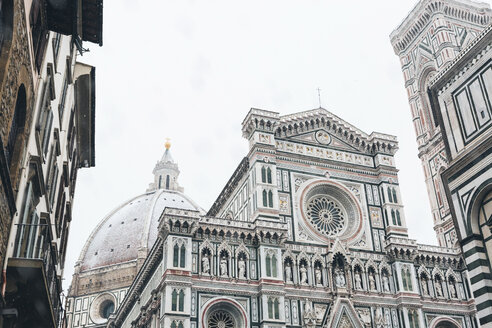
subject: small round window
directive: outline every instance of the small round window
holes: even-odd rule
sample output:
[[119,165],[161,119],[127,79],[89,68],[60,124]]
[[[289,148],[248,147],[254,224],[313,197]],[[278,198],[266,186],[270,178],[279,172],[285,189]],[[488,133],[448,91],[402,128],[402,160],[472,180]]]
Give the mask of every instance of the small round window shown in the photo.
[[101,304],[101,317],[105,319],[108,319],[110,315],[114,312],[114,309],[115,307],[113,302],[109,300],[108,300]]

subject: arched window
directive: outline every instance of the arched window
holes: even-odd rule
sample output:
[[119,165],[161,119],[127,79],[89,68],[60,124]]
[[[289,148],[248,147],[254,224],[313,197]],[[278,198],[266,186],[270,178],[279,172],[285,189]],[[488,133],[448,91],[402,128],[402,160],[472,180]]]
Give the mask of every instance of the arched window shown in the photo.
[[169,189],[170,187],[170,177],[168,174],[166,177],[166,189]]
[[180,267],[183,268],[185,267],[186,259],[186,248],[184,244],[180,246]]
[[162,176],[161,175],[159,176],[158,189],[162,188],[161,187],[162,181]]
[[409,310],[409,318],[410,328],[419,328],[419,319],[418,312],[415,310]]
[[178,328],[184,328],[183,323],[181,320],[178,325]]
[[273,195],[272,191],[269,191],[268,193],[268,197],[269,207],[273,208]]
[[392,189],[388,187],[387,189],[388,199],[389,202],[393,202],[391,190],[389,189]]
[[408,290],[411,291],[413,290],[411,275],[410,269],[407,268],[406,272],[407,276],[407,278]]
[[275,254],[273,254],[271,258],[272,266],[272,275],[273,277],[277,277],[277,260]]
[[171,324],[171,328],[177,328],[176,321],[173,321]]
[[396,217],[398,226],[401,226],[401,219],[399,210],[396,210]]
[[381,190],[382,202],[385,203],[385,196],[384,189],[381,188]]
[[392,209],[391,208],[391,213],[392,221],[393,225],[396,225],[395,211]]
[[176,289],[175,288],[172,292],[172,301],[171,306],[172,304],[171,310],[173,311],[177,311],[177,306],[178,300],[177,302],[178,294],[178,293]]
[[406,292],[408,289],[407,279],[406,270],[404,268],[401,270],[402,282],[403,288]]
[[274,301],[274,317],[275,319],[279,319],[279,302],[278,298],[275,298]]
[[268,306],[268,315],[269,319],[273,319],[274,316],[273,311],[273,301],[271,297],[269,297],[267,302]]
[[263,167],[261,167],[261,177],[262,183],[266,183],[267,180],[266,175],[266,169],[263,165]]
[[268,207],[268,203],[267,198],[268,198],[267,193],[266,189],[265,191],[264,189],[262,193],[263,199],[263,205],[264,207]]
[[184,310],[184,301],[185,297],[184,290],[180,290],[179,295],[179,300],[178,305],[179,305],[178,307],[179,311],[183,312]]
[[179,265],[179,247],[177,243],[174,245],[173,252],[173,265],[174,267],[178,267]]
[[270,185],[272,182],[272,172],[270,168],[267,168],[267,181]]
[[392,188],[393,202],[398,203],[396,192],[395,188]]
[[266,274],[269,278],[271,275],[271,259],[270,255],[266,255]]

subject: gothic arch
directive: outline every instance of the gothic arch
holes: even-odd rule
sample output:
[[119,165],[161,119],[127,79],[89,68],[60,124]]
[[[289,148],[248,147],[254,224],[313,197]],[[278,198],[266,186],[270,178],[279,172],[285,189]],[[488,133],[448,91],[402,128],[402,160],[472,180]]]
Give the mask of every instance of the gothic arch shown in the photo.
[[[481,235],[482,233],[480,226],[480,211],[482,204],[484,200],[492,191],[492,178],[489,178],[480,185],[473,193],[469,202],[471,204],[468,209],[466,216],[466,220],[467,230],[468,235],[476,234]],[[468,236],[462,236],[463,239]]]

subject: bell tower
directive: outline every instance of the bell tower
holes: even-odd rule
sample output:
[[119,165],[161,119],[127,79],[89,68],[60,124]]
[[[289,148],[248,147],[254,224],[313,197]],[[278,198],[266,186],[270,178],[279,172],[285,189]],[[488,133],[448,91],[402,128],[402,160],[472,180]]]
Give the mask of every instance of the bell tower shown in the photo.
[[437,121],[432,112],[427,94],[428,85],[436,73],[452,61],[461,50],[466,47],[491,20],[492,12],[488,3],[459,0],[438,1],[434,0],[421,0],[395,30],[391,33],[390,38],[395,54],[399,57],[412,116],[419,151],[418,155],[422,162],[434,223],[434,228],[440,246],[454,247],[457,240],[456,232],[445,195],[440,173],[449,166],[440,129]]

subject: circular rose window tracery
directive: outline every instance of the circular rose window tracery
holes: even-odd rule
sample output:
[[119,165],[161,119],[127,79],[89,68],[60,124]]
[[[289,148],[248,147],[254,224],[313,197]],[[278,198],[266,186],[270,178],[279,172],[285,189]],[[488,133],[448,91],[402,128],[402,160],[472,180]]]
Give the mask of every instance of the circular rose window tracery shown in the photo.
[[320,232],[330,237],[339,235],[345,228],[347,223],[346,214],[342,206],[336,202],[336,201],[325,195],[315,195],[308,200],[306,208],[306,213],[312,225]]
[[208,318],[208,327],[211,328],[237,328],[234,318],[229,312],[221,310],[217,310],[210,314]]

